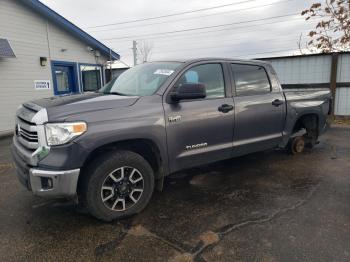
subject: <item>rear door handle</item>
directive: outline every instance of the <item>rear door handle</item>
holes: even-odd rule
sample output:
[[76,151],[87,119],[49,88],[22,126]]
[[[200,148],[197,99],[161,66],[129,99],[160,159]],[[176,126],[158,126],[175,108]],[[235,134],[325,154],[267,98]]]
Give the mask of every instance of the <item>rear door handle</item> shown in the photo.
[[277,99],[276,99],[272,102],[272,106],[273,105],[277,107],[285,103],[284,102],[284,101]]
[[218,106],[218,111],[225,113],[227,113],[232,110],[233,110],[234,107],[232,105],[225,104],[221,105],[219,108]]

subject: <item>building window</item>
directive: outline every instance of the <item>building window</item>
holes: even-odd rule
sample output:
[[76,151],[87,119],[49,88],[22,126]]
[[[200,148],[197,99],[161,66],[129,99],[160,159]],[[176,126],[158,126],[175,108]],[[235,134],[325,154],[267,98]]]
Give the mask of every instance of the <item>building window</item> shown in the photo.
[[84,92],[89,91],[95,91],[101,88],[102,86],[102,70],[101,66],[89,65],[80,65],[82,89]]

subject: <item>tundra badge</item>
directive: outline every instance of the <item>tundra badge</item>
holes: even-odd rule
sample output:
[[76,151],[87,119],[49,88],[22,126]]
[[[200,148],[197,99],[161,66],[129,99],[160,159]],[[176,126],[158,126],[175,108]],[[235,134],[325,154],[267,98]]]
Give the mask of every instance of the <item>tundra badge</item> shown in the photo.
[[186,148],[186,150],[188,150],[200,148],[207,147],[208,144],[206,143],[202,143],[198,144],[192,145],[187,145]]
[[171,124],[173,122],[177,122],[181,120],[181,115],[176,115],[178,116],[170,116],[169,115],[168,120]]

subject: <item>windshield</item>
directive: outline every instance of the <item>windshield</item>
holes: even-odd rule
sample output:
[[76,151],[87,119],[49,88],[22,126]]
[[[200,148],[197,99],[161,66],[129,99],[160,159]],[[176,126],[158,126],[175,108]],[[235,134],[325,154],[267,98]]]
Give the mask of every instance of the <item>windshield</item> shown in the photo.
[[180,64],[175,62],[152,62],[138,65],[128,70],[121,74],[118,78],[114,79],[100,89],[100,92],[114,94],[132,96],[148,96],[154,94],[159,88],[166,80],[176,69]]

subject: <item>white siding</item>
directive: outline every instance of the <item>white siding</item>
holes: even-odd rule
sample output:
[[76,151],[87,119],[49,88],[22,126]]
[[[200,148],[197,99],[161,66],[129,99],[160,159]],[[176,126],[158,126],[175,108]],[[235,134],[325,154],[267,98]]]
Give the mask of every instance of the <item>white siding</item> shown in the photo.
[[[279,58],[270,60],[282,84],[302,84],[325,83],[330,83],[331,67],[331,62],[332,60],[331,55],[321,55],[319,56],[293,57],[287,58]],[[350,115],[350,84],[349,87],[337,87],[334,103],[335,115]],[[338,62],[337,83],[350,83],[350,54],[340,54]]]
[[[348,87],[338,87],[336,91],[335,104],[335,114],[338,115],[350,115],[350,86]],[[350,81],[350,54],[341,54],[339,57],[338,63],[337,78],[337,82],[340,83],[349,83]]]
[[341,87],[336,89],[335,106],[335,115],[344,115],[342,116],[350,115],[350,87]]
[[[0,0],[0,38],[8,39],[15,53],[16,58],[0,58],[0,133],[8,130],[12,130],[14,125],[14,117],[16,108],[23,102],[34,99],[53,95],[53,90],[34,90],[34,80],[50,80],[52,85],[52,78],[50,60],[69,61],[83,63],[94,63],[105,64],[106,57],[101,57],[97,61],[93,55],[87,51],[87,45],[69,34],[62,29],[49,22],[38,14],[20,3],[19,1],[7,0]],[[48,57],[48,65],[44,67],[40,66],[40,57]]]
[[299,57],[286,58],[274,59],[270,60],[282,84],[300,84],[323,83],[330,83],[331,56],[321,56]]
[[346,82],[350,82],[350,54],[343,54],[339,55],[337,75],[337,82],[339,83]]

